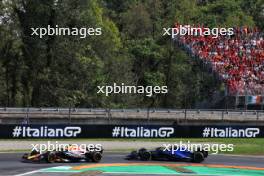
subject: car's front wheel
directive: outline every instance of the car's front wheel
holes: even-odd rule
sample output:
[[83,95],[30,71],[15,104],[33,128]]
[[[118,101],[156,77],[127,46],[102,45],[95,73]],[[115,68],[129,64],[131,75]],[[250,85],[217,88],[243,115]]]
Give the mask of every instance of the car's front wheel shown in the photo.
[[29,156],[29,154],[25,153],[22,157],[22,159],[27,160]]
[[200,162],[204,161],[204,156],[202,152],[194,152],[193,156],[193,160],[192,161],[196,163],[202,163]]
[[140,155],[140,159],[143,161],[147,161],[151,160],[151,153],[148,151],[144,151],[146,152],[142,152]]
[[95,152],[91,154],[91,158],[92,162],[100,162],[102,158],[102,154],[99,152]]

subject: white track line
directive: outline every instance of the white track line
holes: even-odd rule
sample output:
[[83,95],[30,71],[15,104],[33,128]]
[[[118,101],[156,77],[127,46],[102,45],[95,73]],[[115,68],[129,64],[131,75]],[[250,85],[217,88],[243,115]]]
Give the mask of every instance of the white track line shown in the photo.
[[21,174],[13,175],[16,176],[23,176],[33,174],[39,172],[41,170],[34,170],[36,171],[32,171]]
[[[230,175],[226,175],[220,174],[222,175],[216,174],[204,174],[200,175],[199,173],[199,175],[195,174],[181,173],[183,174],[175,173],[166,173],[166,175],[170,175],[174,176],[172,175],[179,176],[183,175],[186,176],[232,176]],[[142,175],[142,173],[131,172],[102,172],[105,174],[125,174],[123,175],[127,174],[129,175],[131,174],[138,175]],[[163,175],[160,173],[143,173],[145,175]],[[243,176],[241,175],[231,175],[234,176]]]
[[[15,175],[12,176],[24,176],[36,173],[40,172],[44,169],[39,169],[37,170],[36,170],[24,173]],[[44,168],[45,169],[53,168],[57,168],[64,167],[66,166],[58,166],[54,167]]]

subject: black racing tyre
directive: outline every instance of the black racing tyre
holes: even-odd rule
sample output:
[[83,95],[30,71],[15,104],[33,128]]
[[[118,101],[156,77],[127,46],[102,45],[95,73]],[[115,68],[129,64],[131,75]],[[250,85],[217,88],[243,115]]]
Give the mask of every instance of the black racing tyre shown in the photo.
[[208,156],[208,151],[206,151],[200,148],[199,149],[198,147],[197,152],[202,152],[204,156],[204,158],[207,158]]
[[46,159],[47,163],[54,163],[56,159],[56,155],[55,154],[51,152],[52,153],[48,153],[47,155],[47,158]]
[[35,150],[33,150],[32,152],[31,150],[30,156],[36,155],[41,153]]
[[22,157],[22,159],[28,159],[29,154],[25,153]]
[[151,153],[147,151],[143,152],[140,154],[140,159],[143,161],[147,161],[151,160]]
[[95,152],[91,154],[91,158],[92,162],[100,162],[102,158],[102,154],[99,152]]
[[202,152],[194,152],[193,157],[193,158],[192,162],[197,163],[202,163],[200,162],[204,161],[204,156]]
[[208,151],[204,151],[202,152],[204,156],[204,158],[206,158],[208,157]]

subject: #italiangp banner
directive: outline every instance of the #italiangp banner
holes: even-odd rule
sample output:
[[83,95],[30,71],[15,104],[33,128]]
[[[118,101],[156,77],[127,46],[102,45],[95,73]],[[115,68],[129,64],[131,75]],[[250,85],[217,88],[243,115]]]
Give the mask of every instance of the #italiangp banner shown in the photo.
[[44,125],[22,125],[18,124],[16,125],[0,125],[1,130],[0,133],[0,138],[5,139],[24,139],[47,138],[113,138],[264,138],[264,126],[198,126],[161,125]]

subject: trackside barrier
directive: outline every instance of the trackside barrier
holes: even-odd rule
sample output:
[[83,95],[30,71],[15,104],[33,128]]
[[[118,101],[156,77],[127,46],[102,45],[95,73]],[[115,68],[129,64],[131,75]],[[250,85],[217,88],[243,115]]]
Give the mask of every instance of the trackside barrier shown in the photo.
[[0,124],[3,119],[21,118],[26,119],[36,119],[45,118],[50,119],[54,118],[61,119],[68,119],[69,123],[73,119],[104,119],[108,120],[115,119],[140,119],[147,120],[166,119],[179,120],[177,119],[190,120],[216,120],[220,121],[227,120],[241,121],[245,120],[254,121],[264,121],[264,111],[249,110],[245,111],[241,110],[224,110],[220,109],[216,110],[212,110],[186,109],[99,109],[77,108],[9,108],[5,107],[0,109]]
[[0,138],[10,139],[41,138],[264,138],[264,126],[256,126],[234,125],[195,125],[197,126],[189,125],[80,125],[76,124],[66,125],[51,125],[47,124],[35,125],[28,125],[15,124],[11,125],[0,125]]

